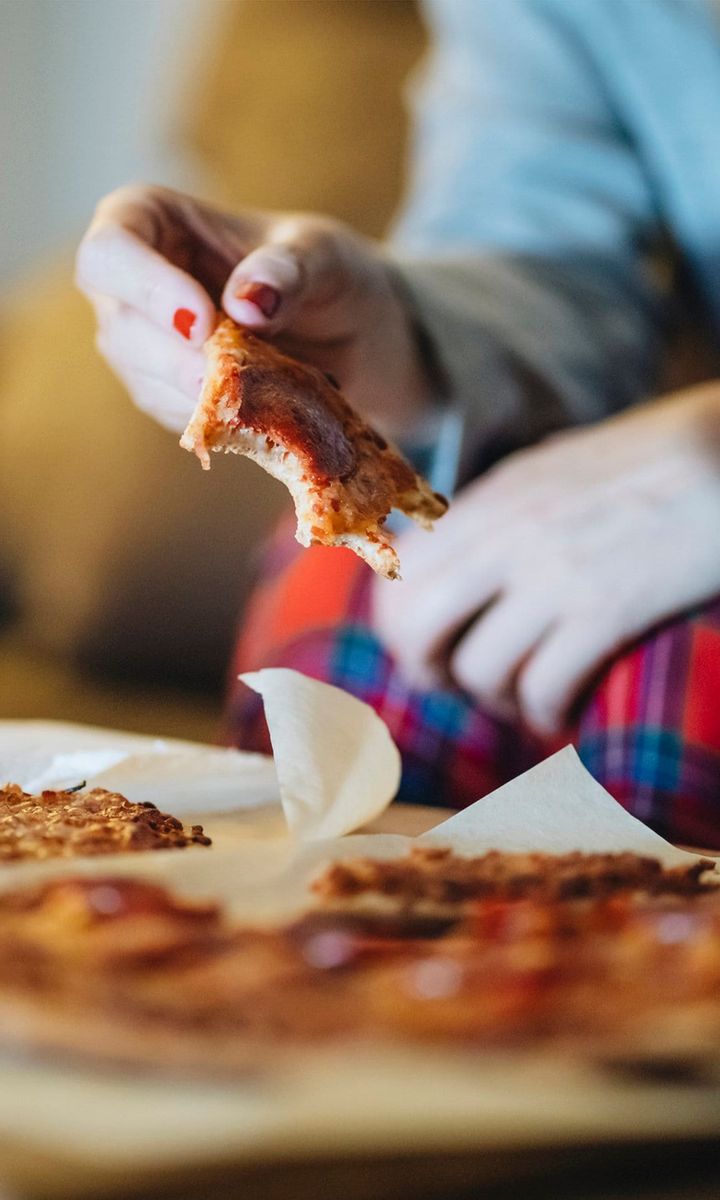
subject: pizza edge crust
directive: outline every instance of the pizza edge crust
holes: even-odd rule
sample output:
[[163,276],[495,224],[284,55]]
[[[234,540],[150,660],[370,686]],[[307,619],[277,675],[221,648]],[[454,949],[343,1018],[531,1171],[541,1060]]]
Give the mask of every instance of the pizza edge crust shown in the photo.
[[190,825],[148,802],[133,802],[119,792],[99,787],[76,789],[46,789],[38,794],[28,793],[17,783],[9,782],[0,787],[0,864],[39,862],[80,857],[98,857],[108,854],[131,854],[188,848],[195,845],[208,846],[213,844],[200,825]]

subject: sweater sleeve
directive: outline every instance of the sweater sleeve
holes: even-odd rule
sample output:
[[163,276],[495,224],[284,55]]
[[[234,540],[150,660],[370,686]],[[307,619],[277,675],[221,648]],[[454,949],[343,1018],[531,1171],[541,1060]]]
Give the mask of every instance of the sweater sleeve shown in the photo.
[[456,419],[461,423],[459,477],[466,478],[499,451],[529,443],[564,425],[595,420],[645,397],[653,388],[669,306],[669,269],[660,265],[666,239],[654,200],[652,183],[602,71],[614,70],[591,53],[596,23],[612,21],[615,7],[633,0],[434,0],[426,6],[435,48],[415,91],[416,126],[413,169],[408,199],[391,244],[399,287],[405,292]]

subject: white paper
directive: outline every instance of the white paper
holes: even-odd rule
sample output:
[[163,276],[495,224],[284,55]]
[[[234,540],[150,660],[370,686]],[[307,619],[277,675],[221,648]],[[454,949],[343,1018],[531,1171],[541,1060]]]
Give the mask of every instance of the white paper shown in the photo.
[[398,791],[401,769],[400,756],[386,726],[370,706],[341,689],[317,681],[289,669],[266,669],[238,677],[262,696],[273,748],[281,798],[290,831],[299,838],[318,839],[339,837],[367,823],[384,810]]
[[298,839],[327,839],[341,836],[367,823],[385,809],[397,791],[400,778],[400,756],[384,723],[370,707],[344,691],[319,682],[294,671],[269,669],[242,678],[263,695],[275,759],[169,739],[160,739],[46,722],[0,722],[0,785],[12,780],[34,794],[46,788],[72,787],[84,781],[88,787],[104,787],[137,802],[150,801],[180,818],[190,815],[202,821],[210,814],[241,812],[272,804],[283,811],[289,832]]
[[23,782],[24,790],[35,795],[46,789],[60,790],[76,786],[82,780],[92,779],[95,786],[95,780],[129,758],[128,753],[117,748],[113,749],[107,747],[94,750],[78,751],[65,754],[57,754],[43,770]]
[[0,721],[0,786],[8,782],[19,783],[27,792],[36,793],[46,788],[72,787],[85,780],[88,787],[100,787],[119,792],[135,803],[150,801],[180,817],[190,813],[221,813],[279,804],[277,779],[271,758],[174,739],[162,739],[65,723]]
[[[26,786],[28,782],[44,773],[51,765],[56,756],[87,751],[126,754],[136,751],[146,751],[157,744],[158,739],[149,736],[66,722],[37,720],[2,720],[0,724],[0,784],[10,781]],[[193,743],[174,741],[174,745],[187,746]]]
[[626,811],[586,770],[572,746],[567,746],[541,763],[421,836],[420,841],[448,845],[460,853],[479,854],[495,849],[510,852],[543,852],[561,854],[575,851],[607,853],[627,851],[658,858],[667,863],[682,863],[699,857],[676,848]]

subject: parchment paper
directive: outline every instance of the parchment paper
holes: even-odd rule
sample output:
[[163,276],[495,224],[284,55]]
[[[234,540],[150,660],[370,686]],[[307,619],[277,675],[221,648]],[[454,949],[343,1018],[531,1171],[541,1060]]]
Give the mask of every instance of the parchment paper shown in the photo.
[[385,809],[395,795],[400,781],[400,756],[384,723],[368,705],[339,689],[286,669],[268,669],[242,677],[246,684],[262,695],[273,747],[273,759],[170,739],[156,739],[77,726],[37,722],[0,722],[0,784],[15,781],[34,794],[46,788],[73,787],[82,782],[120,792],[134,802],[150,801],[180,817],[244,811],[280,803],[291,835],[300,839],[337,838],[367,823]]
[[[147,1172],[220,1161],[242,1163],[277,1161],[283,1157],[465,1150],[518,1153],[529,1147],[720,1134],[720,1084],[711,1080],[699,1087],[601,1074],[582,1064],[531,1054],[509,1058],[439,1049],[387,1048],[377,1052],[349,1047],[297,1056],[269,1079],[246,1079],[230,1085],[139,1077],[69,1065],[0,1060],[0,1179],[34,1196],[127,1193]],[[159,879],[189,895],[205,895],[223,899],[238,916],[260,922],[288,916],[306,903],[308,879],[328,860],[359,855],[394,856],[406,850],[413,840],[392,834],[365,834],[299,843],[287,835],[269,837],[261,806],[254,802],[240,812],[218,811],[212,819],[227,831],[213,848],[1,868],[0,887],[15,886],[30,875],[124,873]],[[463,854],[494,848],[513,850],[632,850],[676,861],[687,858],[634,820],[590,777],[569,748],[419,839],[453,846]],[[39,771],[35,728],[15,726],[14,763],[22,767],[22,744],[33,769]],[[78,730],[56,729],[64,753],[71,753]],[[118,744],[103,731],[86,731],[93,748]],[[237,779],[252,780],[257,762],[239,762]],[[8,747],[7,723],[0,725],[0,764]],[[208,786],[204,802],[218,805],[218,795]]]
[[175,739],[159,738],[63,722],[0,720],[0,785],[14,781],[30,792],[78,785],[83,779],[89,787],[98,786],[119,791],[135,802],[150,801],[183,817],[190,811],[221,812],[260,807],[279,802],[277,779],[272,758]]
[[341,836],[369,822],[386,808],[398,791],[401,769],[400,756],[386,726],[370,706],[341,689],[322,683],[289,669],[266,669],[238,677],[248,686],[262,695],[273,747],[282,804],[291,833],[310,840]]
[[420,840],[450,845],[459,852],[479,854],[492,849],[520,852],[545,851],[550,853],[630,851],[659,858],[666,863],[681,863],[697,857],[673,846],[621,807],[584,767],[573,747],[567,746],[537,766],[426,833]]

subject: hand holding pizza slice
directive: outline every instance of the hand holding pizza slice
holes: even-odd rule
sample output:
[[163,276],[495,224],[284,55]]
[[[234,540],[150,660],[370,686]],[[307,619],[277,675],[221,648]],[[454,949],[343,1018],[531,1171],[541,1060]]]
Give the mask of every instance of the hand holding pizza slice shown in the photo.
[[[77,283],[94,307],[98,323],[98,347],[139,408],[169,430],[184,432],[183,444],[197,451],[208,466],[210,448],[249,454],[290,487],[298,510],[300,542],[349,545],[385,577],[398,577],[398,560],[381,525],[393,505],[427,526],[447,508],[403,458],[353,412],[323,372],[337,373],[359,411],[381,418],[393,432],[414,430],[435,412],[434,387],[408,306],[378,245],[334,220],[305,214],[246,211],[232,216],[165,188],[137,186],[119,189],[102,200],[77,253]],[[322,370],[296,362],[247,330],[292,347]],[[204,372],[206,378],[199,406],[196,394]]]
[[207,368],[200,399],[180,443],[197,454],[205,468],[210,467],[210,451],[234,452],[248,456],[285,484],[293,497],[298,523],[296,537],[301,544],[345,545],[353,550],[378,573],[388,578],[399,578],[399,558],[382,526],[391,509],[395,507],[428,529],[447,510],[447,502],[421,478],[403,456],[353,410],[333,382],[318,368],[296,361],[228,319],[223,319],[206,343]]

